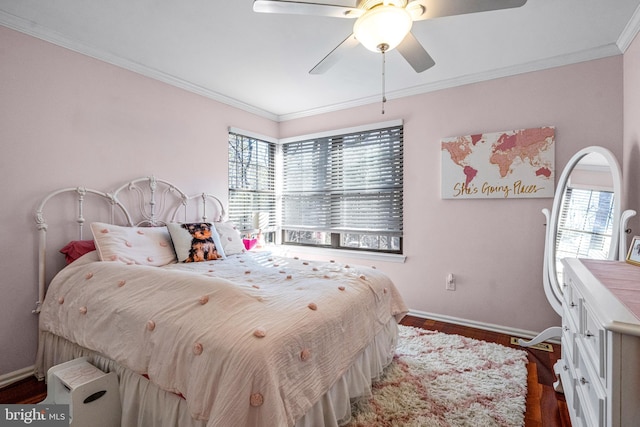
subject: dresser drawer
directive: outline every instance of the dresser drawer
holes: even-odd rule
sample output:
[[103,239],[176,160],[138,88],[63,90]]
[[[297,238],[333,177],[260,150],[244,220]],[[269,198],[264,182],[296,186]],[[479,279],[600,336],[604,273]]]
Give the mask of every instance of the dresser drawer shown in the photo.
[[579,401],[579,416],[584,422],[585,426],[596,427],[604,427],[606,423],[607,398],[603,386],[598,376],[593,370],[589,361],[585,359],[586,351],[579,339],[576,346],[576,357],[577,361],[576,366],[576,397]]
[[562,289],[564,302],[568,304],[567,305],[571,302],[572,298],[572,287],[573,279],[570,274],[570,272],[565,270],[563,277]]
[[[640,268],[621,261],[601,261],[564,258],[562,262],[564,266],[562,326],[562,357],[553,368],[559,378],[566,397],[572,427],[621,427],[640,426],[640,317],[625,305],[625,301],[640,301]],[[617,290],[625,290],[627,294],[616,294]],[[622,295],[627,300],[622,300],[618,295]]]
[[575,286],[573,276],[568,275],[564,278],[567,285],[564,289],[563,296],[565,302],[564,307],[566,307],[567,314],[577,329],[577,331],[582,331],[582,318],[580,314],[580,306],[583,299],[582,296]]
[[577,325],[573,321],[569,314],[569,309],[563,304],[562,331],[562,338],[561,336],[563,358],[569,363],[575,364],[574,353],[575,355],[575,338],[578,332]]
[[584,327],[579,336],[585,347],[589,358],[593,364],[593,368],[602,379],[606,381],[606,331],[596,319],[587,303],[583,303],[582,307],[584,323]]
[[566,349],[564,340],[561,347],[562,359],[556,364],[555,369],[556,373],[560,378],[562,384],[563,392],[565,396],[567,406],[574,409],[575,412],[579,412],[579,403],[576,397],[577,386],[576,385],[576,374],[574,370],[575,365],[572,361]]

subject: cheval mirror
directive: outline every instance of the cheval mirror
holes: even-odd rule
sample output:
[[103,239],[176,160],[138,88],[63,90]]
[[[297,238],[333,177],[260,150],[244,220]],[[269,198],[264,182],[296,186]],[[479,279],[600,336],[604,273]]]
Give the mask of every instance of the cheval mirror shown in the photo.
[[[622,176],[620,167],[614,155],[607,149],[597,146],[591,146],[578,151],[569,161],[559,179],[554,198],[551,212],[547,209],[542,210],[547,222],[543,267],[543,285],[546,296],[553,309],[562,317],[562,257],[618,260],[626,257],[626,237],[628,220],[637,213],[632,210],[622,211]],[[543,331],[530,341],[518,340],[521,346],[528,347],[562,335],[561,326],[554,326]]]

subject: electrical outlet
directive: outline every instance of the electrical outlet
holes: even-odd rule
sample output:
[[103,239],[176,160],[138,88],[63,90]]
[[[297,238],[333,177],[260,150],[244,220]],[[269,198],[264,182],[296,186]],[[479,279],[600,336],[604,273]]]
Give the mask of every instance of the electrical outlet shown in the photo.
[[453,291],[455,291],[456,290],[455,281],[453,274],[450,273],[446,278],[446,290]]

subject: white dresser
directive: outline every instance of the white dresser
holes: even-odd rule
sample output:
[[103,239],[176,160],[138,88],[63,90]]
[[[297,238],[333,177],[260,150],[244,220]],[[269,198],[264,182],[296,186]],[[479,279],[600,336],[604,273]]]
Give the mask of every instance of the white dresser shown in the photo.
[[640,267],[623,262],[564,259],[562,338],[562,359],[557,362],[554,368],[564,391],[573,427],[590,426],[640,426]]

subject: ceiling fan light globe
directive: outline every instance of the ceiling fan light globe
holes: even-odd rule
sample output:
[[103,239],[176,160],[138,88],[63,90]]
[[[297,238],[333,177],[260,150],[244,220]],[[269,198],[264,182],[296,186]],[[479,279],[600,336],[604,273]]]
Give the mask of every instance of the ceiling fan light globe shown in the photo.
[[387,46],[386,51],[391,50],[398,46],[410,31],[412,26],[413,21],[409,12],[403,8],[390,5],[380,5],[371,9],[366,12],[356,20],[353,31],[356,38],[364,47],[373,52],[380,52],[379,46],[383,45]]

